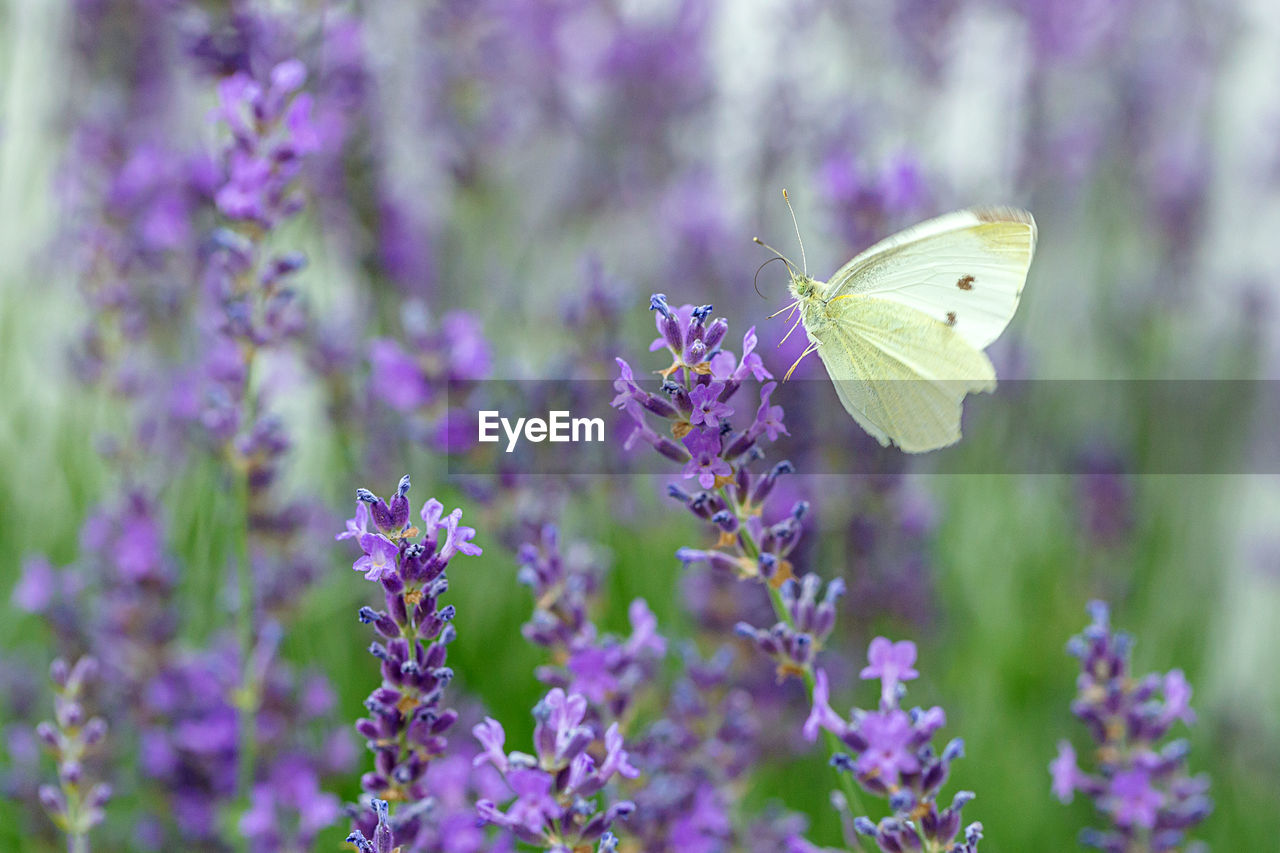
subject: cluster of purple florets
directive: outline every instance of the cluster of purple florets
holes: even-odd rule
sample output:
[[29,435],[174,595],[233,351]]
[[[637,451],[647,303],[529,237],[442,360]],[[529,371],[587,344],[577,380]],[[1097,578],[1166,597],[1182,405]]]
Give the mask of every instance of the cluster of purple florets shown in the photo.
[[1188,775],[1189,744],[1185,739],[1164,740],[1177,724],[1191,725],[1197,718],[1189,703],[1193,690],[1180,669],[1136,679],[1131,671],[1132,636],[1112,629],[1106,604],[1095,601],[1089,607],[1093,622],[1067,645],[1069,653],[1080,660],[1081,670],[1071,712],[1086,725],[1094,744],[1090,773],[1080,768],[1074,747],[1066,739],[1059,743],[1059,754],[1050,766],[1055,796],[1069,803],[1077,790],[1089,796],[1110,825],[1107,829],[1084,829],[1080,843],[1110,853],[1129,853],[1136,850],[1169,851],[1181,848],[1188,832],[1212,811],[1208,777]]
[[628,614],[633,633],[624,639],[599,632],[589,613],[598,586],[598,570],[589,553],[581,551],[565,553],[560,547],[558,529],[549,525],[543,528],[539,541],[522,544],[518,554],[520,568],[516,579],[531,588],[536,604],[532,617],[521,630],[528,641],[547,650],[553,659],[563,663],[540,666],[536,674],[543,683],[582,695],[617,719],[623,717],[632,704],[637,690],[652,680],[668,646],[657,630],[657,621],[645,600],[638,597],[629,604]]
[[[602,733],[587,721],[588,701],[584,696],[553,688],[535,707],[534,755],[505,751],[505,732],[500,723],[490,717],[472,730],[484,748],[475,763],[488,762],[500,772],[515,796],[504,807],[486,798],[476,803],[480,818],[509,831],[522,841],[559,853],[569,853],[597,843],[601,852],[616,849],[617,839],[610,830],[615,821],[629,817],[636,806],[625,799],[606,804],[597,803],[598,796],[615,776],[631,779],[641,774],[631,763],[616,721]],[[602,745],[597,757],[591,753],[592,744]]]
[[[792,675],[802,675],[812,668],[817,653],[823,646],[835,627],[837,603],[846,589],[842,579],[836,578],[829,581],[820,601],[817,595],[822,588],[822,580],[817,574],[807,573],[798,581],[785,582],[777,593],[788,618],[780,620],[767,630],[743,621],[734,626],[737,634],[752,641],[759,650],[775,662],[779,679]],[[689,557],[687,549],[678,555],[683,559]]]
[[[662,371],[661,397],[640,387],[628,362],[617,358],[620,374],[614,384],[617,392],[613,405],[626,411],[636,425],[626,443],[628,449],[643,440],[665,457],[684,464],[683,477],[696,480],[704,490],[720,486],[732,479],[737,461],[751,457],[762,434],[773,440],[786,429],[782,422],[782,409],[768,402],[776,383],[767,384],[762,388],[754,422],[735,432],[730,419],[736,409],[729,403],[749,377],[761,382],[773,378],[754,349],[758,342],[754,327],[744,336],[742,360],[720,346],[729,328],[722,317],[708,323],[712,305],[670,307],[664,294],[655,294],[650,300],[661,336],[652,343],[651,352],[665,347],[673,357],[671,366]],[[670,420],[670,437],[657,433],[649,424],[647,414]]]
[[[418,819],[430,797],[425,775],[432,761],[445,752],[447,731],[459,719],[456,711],[443,707],[444,691],[454,674],[446,664],[447,648],[457,635],[451,623],[456,609],[451,605],[440,606],[439,599],[448,589],[446,570],[454,555],[480,555],[481,549],[472,542],[476,530],[460,525],[461,509],[445,515],[442,504],[432,498],[421,509],[422,529],[410,525],[409,478],[405,475],[389,503],[364,489],[358,490],[356,512],[339,539],[354,538],[362,552],[352,567],[383,589],[385,609],[360,608],[359,621],[372,625],[379,638],[368,649],[380,662],[382,682],[364,702],[370,716],[357,720],[356,729],[374,756],[374,769],[363,776],[360,783],[370,801],[389,801],[406,806],[397,810],[391,827],[398,839],[412,839],[422,827]],[[377,833],[380,816],[360,808],[352,810],[356,821],[352,840]]]
[[821,728],[833,733],[849,751],[834,754],[830,761],[839,771],[851,774],[863,790],[888,799],[893,814],[877,823],[862,815],[855,819],[855,830],[874,839],[881,850],[892,853],[909,850],[944,850],[950,853],[974,853],[983,832],[981,823],[969,824],[959,842],[962,808],[975,797],[971,791],[957,792],[950,805],[940,810],[935,800],[948,776],[951,763],[963,755],[963,741],[957,738],[948,742],[939,755],[932,746],[933,735],[945,725],[946,715],[941,707],[903,709],[900,703],[905,694],[904,682],[917,678],[915,644],[909,641],[892,642],[879,636],[870,643],[867,666],[861,670],[860,678],[881,680],[881,698],[876,711],[855,710],[847,719],[831,709],[828,678],[824,670],[816,671],[812,711],[803,728],[806,739],[815,740]]
[[41,722],[36,729],[37,737],[56,759],[59,786],[41,785],[38,796],[50,817],[67,834],[70,845],[83,844],[90,830],[104,819],[104,808],[111,796],[110,784],[92,781],[85,763],[103,743],[109,726],[101,716],[90,716],[85,704],[88,693],[99,672],[98,662],[92,657],[82,657],[72,666],[60,657],[52,662],[50,672],[55,688],[55,713],[53,722]]
[[[381,636],[369,649],[381,663],[382,683],[364,703],[370,714],[355,725],[374,755],[374,770],[361,777],[366,803],[349,809],[354,825],[349,841],[361,849],[381,850],[392,843],[421,845],[428,836],[438,837],[438,820],[429,770],[433,761],[445,755],[447,730],[458,720],[458,712],[443,707],[443,694],[454,673],[445,664],[447,647],[456,637],[453,605],[440,606],[439,599],[448,589],[446,570],[455,555],[479,556],[474,529],[461,525],[461,509],[445,514],[441,502],[429,499],[420,512],[423,528],[410,525],[409,478],[405,476],[389,502],[361,488],[355,514],[337,539],[355,539],[363,552],[351,567],[382,586],[386,608],[361,607],[358,616]],[[501,782],[474,803],[477,819],[546,849],[570,851],[589,843],[612,851],[617,840],[610,830],[615,820],[629,816],[635,805],[624,800],[597,807],[595,801],[614,777],[633,778],[640,772],[630,763],[617,722],[599,731],[587,718],[588,697],[555,686],[535,708],[535,754],[504,753],[505,732],[500,722],[489,717],[472,729],[483,749],[473,760],[476,767],[487,764],[497,771]],[[627,669],[629,657],[662,645],[646,608],[632,608],[637,632],[627,644],[592,645],[593,636],[568,637],[573,687],[595,692],[618,686],[617,671]],[[556,580],[555,559],[541,562],[543,583]],[[528,558],[525,576],[538,576],[539,560]],[[587,654],[589,673],[572,661]]]
[[[683,465],[682,479],[696,481],[697,492],[672,483],[667,493],[715,529],[718,539],[715,549],[682,549],[679,554],[683,563],[704,562],[743,578],[759,579],[777,590],[794,575],[789,557],[799,543],[809,503],[797,500],[790,513],[771,525],[764,521],[764,508],[780,477],[795,470],[786,460],[756,471],[764,457],[762,439],[775,440],[786,431],[783,408],[769,403],[776,384],[755,349],[758,340],[753,327],[744,335],[742,359],[719,347],[729,327],[722,317],[708,323],[712,306],[670,308],[664,294],[655,294],[650,301],[661,336],[652,343],[651,352],[665,348],[673,358],[657,394],[640,387],[629,364],[620,358],[613,405],[626,411],[636,424],[626,447],[643,440],[663,456]],[[753,419],[735,418],[734,398],[750,378],[762,383],[759,405],[752,404]],[[658,433],[649,422],[653,415],[664,420],[668,435]]]

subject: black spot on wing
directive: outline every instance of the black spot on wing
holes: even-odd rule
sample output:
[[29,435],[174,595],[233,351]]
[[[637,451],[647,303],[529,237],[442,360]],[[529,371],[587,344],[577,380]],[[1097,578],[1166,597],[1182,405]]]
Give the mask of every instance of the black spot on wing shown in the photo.
[[956,286],[961,290],[967,291],[972,290],[975,280],[974,276],[966,274],[957,281]]

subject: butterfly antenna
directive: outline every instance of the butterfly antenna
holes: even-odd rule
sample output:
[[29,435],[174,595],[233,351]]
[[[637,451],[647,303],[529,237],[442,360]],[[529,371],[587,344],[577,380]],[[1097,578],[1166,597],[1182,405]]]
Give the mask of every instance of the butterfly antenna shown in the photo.
[[772,252],[788,266],[789,273],[794,275],[794,270],[796,266],[786,255],[763,241],[758,237],[752,237],[753,242],[763,247]]
[[758,276],[760,271],[771,262],[778,261],[782,261],[786,265],[786,260],[780,256],[776,256],[767,260],[759,266],[753,278],[753,286],[762,299],[767,299],[759,289],[758,284]]
[[793,224],[802,255],[802,264],[804,275],[807,276],[807,260],[802,240],[798,226],[798,222],[795,215],[786,188],[782,190],[783,198],[793,221]]

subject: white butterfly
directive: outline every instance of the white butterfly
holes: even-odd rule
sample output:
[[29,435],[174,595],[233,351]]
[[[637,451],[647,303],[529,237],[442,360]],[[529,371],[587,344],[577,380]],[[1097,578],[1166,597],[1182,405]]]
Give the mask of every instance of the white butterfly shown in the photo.
[[1001,334],[1015,313],[1035,248],[1037,233],[1033,216],[1022,209],[981,207],[950,213],[911,227],[873,245],[840,268],[827,283],[812,278],[780,254],[791,273],[790,291],[795,301],[782,311],[800,312],[796,325],[804,327],[810,342],[800,359],[816,350],[824,363],[845,409],[864,429],[886,447],[891,441],[907,452],[923,452],[947,446],[959,440],[962,403],[967,393],[993,391],[997,383],[994,368],[983,350]]

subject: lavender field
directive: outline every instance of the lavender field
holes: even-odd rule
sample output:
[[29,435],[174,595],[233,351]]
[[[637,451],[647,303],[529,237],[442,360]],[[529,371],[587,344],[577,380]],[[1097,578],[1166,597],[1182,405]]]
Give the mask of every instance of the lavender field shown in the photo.
[[[1280,11],[1263,0],[893,0],[485,0],[391,3],[290,0],[0,0],[0,851],[266,851],[658,853],[1013,853],[1053,851],[1280,851],[1280,325]],[[874,242],[927,218],[972,207],[1039,233],[1017,314],[986,352],[1000,385],[965,400],[960,442],[926,454],[882,446],[847,415],[821,361],[787,319],[789,270],[824,278]],[[484,411],[528,419],[562,409],[581,416],[581,440],[482,443]]]

